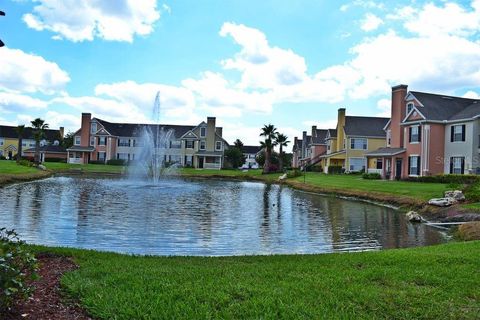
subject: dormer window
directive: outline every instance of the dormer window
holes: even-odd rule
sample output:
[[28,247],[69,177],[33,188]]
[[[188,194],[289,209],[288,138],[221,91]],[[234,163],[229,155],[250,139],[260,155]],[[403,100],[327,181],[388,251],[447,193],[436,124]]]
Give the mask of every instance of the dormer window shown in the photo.
[[93,134],[97,132],[97,124],[96,122],[92,122],[91,125],[91,133]]
[[201,127],[200,130],[200,137],[205,137],[206,135],[206,127]]
[[79,136],[75,136],[75,139],[74,144],[76,145],[80,145],[81,143],[81,137]]
[[414,107],[414,106],[413,102],[409,102],[408,104],[407,102],[406,110],[406,114],[409,114]]

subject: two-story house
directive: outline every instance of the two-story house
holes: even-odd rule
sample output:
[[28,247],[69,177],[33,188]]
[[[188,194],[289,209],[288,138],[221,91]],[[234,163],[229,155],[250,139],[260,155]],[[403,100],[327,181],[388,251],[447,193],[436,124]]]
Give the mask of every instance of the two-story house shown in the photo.
[[408,85],[400,85],[392,87],[391,120],[385,127],[386,135],[386,147],[370,152],[367,156],[371,158],[381,158],[383,163],[383,169],[378,171],[387,179],[400,179],[412,176],[421,176],[445,173],[459,174],[476,173],[480,167],[479,157],[480,137],[480,100],[413,91],[408,91]]
[[256,169],[260,168],[259,164],[257,162],[257,157],[260,153],[262,151],[262,147],[260,146],[243,146],[242,151],[245,158],[245,162],[242,166],[241,168],[244,169]]
[[298,139],[297,137],[294,137],[294,142],[292,152],[292,167],[297,168],[307,165],[314,165],[320,162],[321,158],[320,157],[325,154],[327,149],[326,140],[327,130],[323,129],[319,129],[315,126],[311,126],[311,135],[307,135],[306,130],[302,134],[302,139]]
[[222,127],[216,127],[216,117],[208,117],[206,122],[202,122],[196,126],[190,125],[162,125],[119,123],[114,123],[96,118],[92,118],[90,113],[82,113],[81,128],[74,135],[74,145],[67,150],[69,163],[85,164],[91,162],[106,162],[113,159],[132,161],[138,160],[146,141],[141,136],[144,128],[148,127],[154,132],[159,128],[165,131],[173,130],[172,137],[163,148],[164,162],[175,163],[181,166],[189,166],[197,168],[221,169],[224,164],[224,151],[229,145],[222,137]]
[[[338,112],[336,129],[329,129],[326,136],[327,146],[326,154],[321,157],[322,159],[321,163],[325,173],[328,173],[329,166],[341,166],[345,172],[358,172],[367,169],[367,161],[366,154],[381,147],[385,146],[385,140],[386,134],[383,129],[389,120],[388,118],[374,117],[346,116],[346,112],[345,108],[340,108]],[[375,162],[375,159],[370,160]]]

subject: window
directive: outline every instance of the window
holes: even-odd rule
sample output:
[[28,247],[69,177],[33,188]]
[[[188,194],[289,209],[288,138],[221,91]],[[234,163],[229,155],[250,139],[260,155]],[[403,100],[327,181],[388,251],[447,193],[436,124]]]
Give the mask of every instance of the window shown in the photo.
[[380,158],[376,160],[376,169],[383,169],[383,160]]
[[170,144],[170,148],[179,149],[181,148],[181,141],[175,140],[173,141],[171,141]]
[[465,158],[463,157],[451,157],[450,162],[450,173],[453,174],[464,174],[465,160]]
[[193,156],[189,155],[191,156],[185,156],[185,162],[184,164],[188,166],[191,166],[193,163]]
[[76,159],[80,159],[81,157],[81,152],[75,152],[75,157]]
[[189,149],[193,149],[194,147],[194,141],[192,140],[187,140],[185,141],[186,145],[186,148]]
[[464,142],[465,140],[465,125],[455,125],[451,127],[451,142]]
[[99,145],[103,146],[106,145],[106,137],[102,136],[100,137],[98,137],[98,145]]
[[90,146],[94,146],[95,144],[95,138],[96,137],[92,136],[90,138]]
[[92,122],[91,125],[91,133],[93,134],[97,132],[97,124],[96,122]]
[[205,137],[206,135],[206,127],[201,127],[200,130],[200,135],[201,137]]
[[363,138],[352,138],[350,139],[351,143],[350,145],[351,149],[367,150],[367,139]]
[[125,153],[117,153],[117,159],[120,160],[128,160],[129,158],[129,154]]
[[349,158],[349,170],[352,171],[360,171],[364,169],[365,165],[365,160],[362,158]]
[[80,145],[81,143],[81,137],[79,136],[75,136],[75,145]]
[[409,142],[411,143],[415,143],[420,142],[421,138],[421,133],[420,126],[411,126],[413,127],[409,127]]
[[407,116],[414,107],[414,104],[412,102],[408,102],[410,103],[407,103],[406,110],[406,111]]
[[121,147],[130,147],[130,141],[129,139],[121,138],[118,141],[118,146]]
[[391,130],[388,130],[387,133],[387,147],[391,145]]
[[220,141],[216,141],[216,148],[215,148],[217,151],[222,150],[222,142]]
[[410,156],[409,159],[409,175],[420,175],[420,157],[418,156]]
[[206,148],[206,142],[204,141],[200,141],[200,150],[205,150]]
[[104,152],[98,152],[97,157],[99,161],[105,161],[106,157],[106,153]]

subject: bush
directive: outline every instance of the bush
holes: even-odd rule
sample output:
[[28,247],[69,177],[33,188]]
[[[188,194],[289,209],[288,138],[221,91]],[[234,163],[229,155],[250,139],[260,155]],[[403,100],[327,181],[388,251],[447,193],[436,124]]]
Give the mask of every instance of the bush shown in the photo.
[[376,180],[381,179],[381,175],[378,173],[363,173],[362,177],[363,179],[372,180]]
[[99,160],[91,160],[90,159],[89,164],[100,164],[105,165],[105,161]]
[[110,159],[112,160],[108,160],[107,163],[109,165],[117,165],[122,166],[126,164],[126,160],[118,159]]
[[6,160],[6,157],[2,155],[0,155],[0,160]]
[[340,174],[344,172],[344,170],[342,166],[329,166],[328,169],[328,174]]
[[444,174],[446,175],[440,175],[425,176],[417,177],[410,177],[406,179],[407,181],[420,182],[443,183],[446,184],[458,185],[467,184],[467,185],[474,184],[480,182],[480,176],[474,175]]
[[66,159],[60,158],[50,158],[48,157],[43,160],[46,162],[66,162]]
[[0,293],[0,313],[8,308],[15,299],[21,298],[25,299],[30,295],[32,288],[27,282],[34,279],[36,276],[37,265],[36,260],[33,255],[24,249],[24,242],[19,240],[18,236],[14,230],[8,230],[5,228],[0,228]]
[[297,168],[290,171],[287,173],[287,177],[290,178],[298,177],[302,175],[302,171],[299,169]]
[[20,160],[19,163],[20,165],[29,167],[33,166],[33,163],[28,160],[24,159]]

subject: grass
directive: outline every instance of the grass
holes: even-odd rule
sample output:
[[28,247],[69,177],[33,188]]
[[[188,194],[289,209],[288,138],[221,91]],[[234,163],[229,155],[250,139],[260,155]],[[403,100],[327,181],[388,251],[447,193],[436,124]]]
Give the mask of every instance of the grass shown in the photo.
[[67,163],[57,162],[46,162],[44,164],[48,170],[51,170],[55,172],[61,172],[75,170],[82,170],[83,172],[102,173],[120,173],[124,170],[124,166],[113,165],[93,164],[89,164],[83,165]]
[[[320,173],[311,172],[307,172],[305,178],[306,184],[318,187],[326,191],[334,192],[337,191],[353,191],[365,193],[372,193],[393,195],[400,197],[411,198],[424,201],[434,198],[442,197],[444,191],[448,190],[448,185],[437,183],[427,183],[400,181],[374,180],[368,180],[362,179],[361,175],[328,175]],[[305,177],[301,176],[294,179],[297,184],[303,183]]]
[[48,248],[35,247],[36,251],[46,251],[73,256],[80,267],[77,271],[64,275],[62,285],[70,295],[78,299],[91,315],[103,319],[186,319],[197,318],[256,319],[429,319],[478,319],[480,315],[480,276],[478,269],[480,262],[480,241],[455,243],[419,248],[345,254],[225,257],[217,258],[195,257],[154,257],[132,256],[72,249]]
[[4,160],[0,160],[0,174],[23,174],[34,173],[38,172],[38,169],[31,167],[23,166],[19,165],[14,161]]

